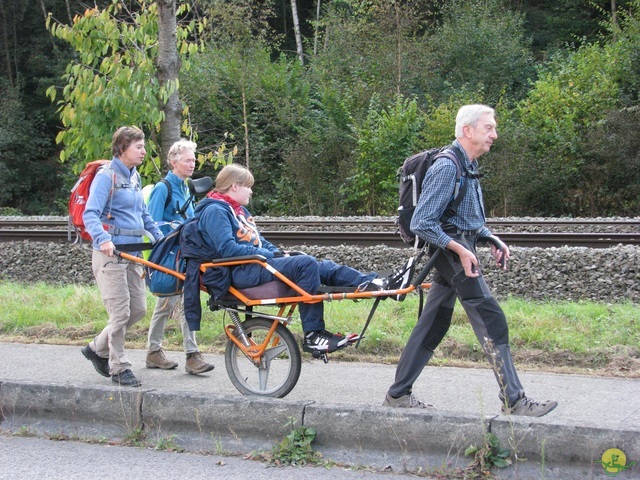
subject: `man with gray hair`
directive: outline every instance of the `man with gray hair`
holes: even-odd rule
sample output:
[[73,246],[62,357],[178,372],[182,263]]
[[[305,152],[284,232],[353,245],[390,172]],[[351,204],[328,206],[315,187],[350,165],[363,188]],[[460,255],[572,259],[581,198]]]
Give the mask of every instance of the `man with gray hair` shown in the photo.
[[[503,311],[491,293],[482,274],[476,252],[477,239],[490,239],[492,255],[497,265],[506,270],[510,253],[508,247],[487,229],[477,159],[489,150],[498,137],[494,109],[484,105],[464,105],[456,116],[455,141],[447,150],[457,156],[460,168],[450,158],[442,157],[427,170],[421,194],[410,227],[413,232],[430,244],[429,249],[432,256],[440,249],[434,264],[435,272],[425,307],[402,353],[396,370],[395,381],[388,391],[382,406],[412,408],[426,408],[431,406],[420,401],[412,394],[412,387],[450,327],[456,299],[460,301],[491,365],[499,385],[503,413],[507,414],[539,417],[552,411],[558,404],[554,401],[538,402],[526,396],[517,374],[510,351],[507,319]],[[452,201],[457,181],[467,183],[465,193],[455,213],[448,218],[444,215]]]
[[[181,223],[194,216],[194,208],[190,199],[191,197],[185,181],[194,173],[196,159],[195,154],[197,145],[189,140],[181,139],[172,145],[167,156],[167,160],[171,169],[163,180],[155,185],[151,192],[148,207],[149,212],[165,235],[173,229],[172,223],[177,222]],[[172,369],[177,367],[178,363],[167,358],[162,348],[162,343],[166,322],[171,314],[174,318],[179,319],[183,336],[183,345],[186,356],[185,371],[190,374],[198,374],[214,370],[214,365],[207,363],[197,345],[194,331],[190,331],[184,315],[184,308],[182,294],[169,296],[158,297],[150,324],[148,335],[148,350],[146,360],[146,368]]]

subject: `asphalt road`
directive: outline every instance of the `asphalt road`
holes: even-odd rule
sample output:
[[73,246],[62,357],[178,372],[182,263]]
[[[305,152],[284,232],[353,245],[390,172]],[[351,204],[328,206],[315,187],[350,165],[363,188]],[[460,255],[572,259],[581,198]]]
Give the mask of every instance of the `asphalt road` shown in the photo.
[[214,455],[202,455],[191,453],[178,453],[133,447],[112,446],[70,441],[55,441],[38,438],[0,436],[0,480],[27,480],[35,479],[58,480],[84,480],[96,478],[103,480],[139,479],[172,480],[179,478],[193,480],[240,479],[255,480],[299,480],[303,478],[342,480],[392,480],[415,479],[416,475],[384,473],[368,470],[335,466],[327,467],[272,467],[262,462],[234,457]]
[[[249,453],[257,447],[269,449],[290,432],[290,419],[318,429],[315,448],[327,458],[344,464],[373,466],[379,469],[391,464],[396,473],[408,465],[412,468],[447,464],[452,458],[465,466],[471,461],[461,453],[472,443],[477,443],[482,424],[488,425],[505,447],[513,440],[523,461],[519,468],[499,472],[499,478],[579,480],[607,478],[601,462],[607,450],[621,449],[628,457],[630,469],[619,473],[618,479],[640,479],[640,379],[569,375],[519,371],[526,394],[538,399],[556,399],[560,406],[543,418],[499,416],[498,386],[490,368],[427,367],[414,386],[415,396],[435,405],[436,412],[383,408],[381,404],[389,384],[393,381],[395,365],[330,361],[328,365],[305,356],[299,382],[285,399],[254,399],[241,395],[229,381],[222,356],[204,355],[217,366],[212,372],[194,377],[184,372],[184,352],[166,352],[181,365],[171,372],[144,368],[144,350],[127,350],[135,372],[144,384],[140,389],[118,389],[109,378],[100,377],[80,352],[81,346],[0,343],[0,407],[4,407],[5,418],[0,425],[5,434],[26,428],[35,431],[77,433],[79,438],[96,438],[108,434],[101,430],[97,437],[84,433],[97,426],[119,432],[114,438],[123,438],[130,415],[141,414],[150,429],[161,426],[163,434],[178,433],[177,444],[192,451]],[[239,461],[238,472],[219,469],[212,457],[129,449],[109,458],[116,447],[45,441],[20,449],[17,437],[0,437],[0,478],[81,478],[104,477],[104,472],[117,478],[159,477],[150,460],[167,454],[171,478],[214,478],[221,470],[226,478],[242,478],[249,463],[270,478],[293,478],[261,464],[230,457],[227,465]],[[384,478],[370,472],[345,472],[365,476],[341,477],[342,471],[313,470],[313,478]],[[182,475],[180,463],[184,457],[204,462],[201,472]],[[65,449],[78,450],[77,462]],[[292,474],[299,478],[302,471],[292,468]],[[216,449],[219,436],[224,450]],[[57,457],[69,458],[58,465]],[[121,462],[128,455],[141,455]]]

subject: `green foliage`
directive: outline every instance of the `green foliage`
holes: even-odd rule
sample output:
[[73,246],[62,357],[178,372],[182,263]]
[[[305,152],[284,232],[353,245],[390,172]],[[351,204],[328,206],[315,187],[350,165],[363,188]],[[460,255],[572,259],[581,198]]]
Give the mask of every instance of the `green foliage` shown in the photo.
[[[179,2],[177,39],[182,65],[179,82],[161,85],[157,71],[158,47],[157,3],[150,0],[100,0],[97,8],[86,10],[81,1],[46,0],[51,13],[46,30],[38,1],[8,0],[0,16],[10,27],[0,41],[3,103],[0,126],[0,205],[35,214],[65,210],[72,174],[89,160],[109,155],[110,138],[117,125],[136,124],[147,132],[149,157],[140,170],[152,182],[159,175],[159,134],[166,100],[178,88],[184,101],[182,131],[188,136],[191,125],[197,125],[201,174],[214,176],[215,168],[207,160],[245,162],[254,172],[257,181],[252,209],[255,213],[331,215],[372,212],[387,213],[395,209],[395,170],[381,160],[386,155],[398,162],[419,149],[451,142],[455,112],[463,103],[482,102],[497,107],[500,138],[481,162],[486,175],[483,181],[487,213],[506,215],[636,214],[640,205],[633,129],[640,88],[640,29],[637,18],[639,0],[618,0],[617,24],[612,21],[611,2],[571,0],[514,3],[503,0],[392,2],[384,0],[322,2],[318,20],[313,2],[298,2],[307,57],[303,69],[289,48],[293,43],[289,9],[272,0]],[[400,98],[413,99],[422,127],[413,146],[401,140],[385,147],[380,132],[401,127],[377,118]],[[56,165],[55,134],[65,166]],[[203,41],[208,42],[207,51],[193,55]],[[57,87],[50,86],[64,72]]]
[[362,119],[367,116],[372,96],[378,96],[380,104],[392,104],[399,95],[410,97],[421,93],[416,86],[424,72],[423,68],[424,46],[415,39],[429,19],[436,1],[420,6],[412,2],[390,2],[386,0],[350,1],[328,2],[319,25],[320,29],[319,48],[310,63],[310,70],[316,83],[324,88],[331,88],[347,103],[348,109],[355,118]]
[[11,207],[0,207],[0,216],[19,216],[24,215],[18,209]]
[[49,151],[49,142],[38,133],[38,125],[42,120],[39,114],[28,115],[27,105],[18,88],[10,86],[7,80],[0,78],[0,96],[3,100],[0,104],[0,185],[0,205],[27,214],[48,214],[54,210],[53,206],[55,197],[59,190],[59,170],[52,161],[44,157]]
[[611,112],[594,129],[589,138],[591,150],[585,152],[585,162],[580,175],[583,188],[570,196],[568,208],[573,211],[593,215],[620,215],[637,216],[640,209],[640,136],[631,133],[640,130],[640,109],[633,107]]
[[467,478],[476,478],[481,477],[486,478],[490,473],[492,467],[504,468],[512,464],[509,450],[500,446],[500,442],[496,435],[492,433],[485,433],[484,440],[484,444],[480,447],[472,445],[465,450],[465,456],[474,455],[474,460],[470,466],[465,469],[465,473],[472,476]]
[[621,101],[625,107],[632,107],[637,104],[640,97],[640,20],[637,16],[640,11],[640,1],[634,0],[632,1],[633,8],[627,11],[620,12],[620,21],[619,26],[609,24],[611,35],[617,37],[616,46],[618,50],[620,75],[619,79],[620,85]]
[[[285,465],[302,466],[310,464],[317,464],[321,457],[319,453],[314,451],[311,445],[315,438],[317,433],[315,428],[309,427],[301,426],[294,429],[279,443],[274,446],[272,450],[273,457],[272,462],[278,465]],[[297,421],[291,417],[289,422],[286,426],[294,426]]]
[[159,450],[173,452],[183,452],[185,449],[176,443],[176,435],[169,435],[159,438],[154,448],[155,450]]
[[386,214],[394,214],[397,207],[397,189],[396,174],[404,159],[416,151],[418,147],[418,134],[422,125],[422,120],[419,114],[416,101],[399,97],[393,105],[387,108],[381,108],[373,97],[368,116],[363,125],[356,129],[358,140],[356,155],[355,174],[350,178],[346,188],[349,192],[348,200],[354,204],[354,211],[371,215]]
[[434,98],[443,101],[461,89],[477,92],[484,92],[485,100],[491,105],[495,105],[504,94],[514,100],[523,96],[530,78],[535,74],[529,42],[525,37],[524,20],[522,15],[509,9],[504,0],[457,0],[446,5],[444,21],[434,34],[423,39],[425,50],[430,58],[429,68],[425,69],[424,81],[428,83],[426,89]]
[[[110,158],[109,149],[111,136],[117,127],[123,125],[135,125],[151,132],[146,147],[151,156],[139,169],[143,176],[155,172],[159,157],[159,143],[156,138],[164,118],[162,107],[178,88],[178,81],[161,84],[155,64],[158,54],[158,17],[156,3],[148,0],[133,1],[136,10],[129,10],[129,2],[113,0],[103,11],[96,7],[85,10],[84,14],[75,16],[72,25],[68,26],[48,18],[47,25],[52,35],[70,44],[76,51],[76,58],[69,63],[63,76],[64,85],[60,93],[56,86],[51,86],[46,93],[54,102],[59,93],[62,99],[57,102],[63,128],[56,137],[57,143],[65,145],[59,156],[62,162],[70,161],[77,174],[90,159]],[[184,69],[188,69],[187,55],[195,53],[198,48],[196,44],[188,41],[189,34],[197,27],[192,23],[177,28],[176,35]],[[190,133],[186,124],[186,134]]]
[[292,147],[299,132],[303,131],[314,112],[308,112],[310,102],[309,85],[300,66],[295,62],[289,62],[283,56],[273,62],[267,48],[256,42],[251,48],[219,46],[211,48],[194,58],[194,64],[190,74],[182,79],[181,91],[192,107],[191,119],[198,127],[200,133],[199,142],[205,145],[216,144],[223,135],[228,134],[230,140],[236,141],[240,151],[234,161],[247,165],[252,171],[256,180],[254,199],[252,203],[252,213],[259,213],[276,201],[276,185],[282,174],[283,154]]
[[[620,107],[621,50],[619,44],[609,44],[602,47],[594,44],[585,44],[573,53],[554,56],[552,62],[542,69],[526,100],[520,103],[514,113],[511,133],[515,138],[512,169],[518,174],[513,177],[517,186],[515,203],[530,211],[545,215],[560,215],[571,213],[572,196],[588,190],[584,167],[590,152],[594,147],[591,137],[607,112]],[[572,211],[577,215],[583,212]]]
[[455,119],[460,106],[467,104],[478,103],[484,103],[481,94],[470,92],[463,89],[453,95],[445,102],[435,105],[430,105],[425,115],[424,128],[421,134],[424,139],[424,149],[429,148],[446,145],[453,141],[455,134]]
[[37,433],[31,430],[30,427],[24,425],[20,427],[18,431],[17,431],[12,434],[13,436],[22,437],[33,437],[37,436]]
[[144,447],[145,445],[145,441],[147,437],[142,426],[134,426],[129,429],[123,440],[123,444],[127,446]]

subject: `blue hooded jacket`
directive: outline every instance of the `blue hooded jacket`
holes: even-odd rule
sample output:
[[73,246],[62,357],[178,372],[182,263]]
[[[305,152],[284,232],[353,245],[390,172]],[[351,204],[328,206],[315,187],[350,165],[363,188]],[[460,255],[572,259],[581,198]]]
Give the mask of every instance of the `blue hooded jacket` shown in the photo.
[[268,259],[280,250],[261,236],[249,211],[242,206],[244,215],[237,215],[229,204],[221,200],[205,198],[195,208],[195,219],[188,222],[182,230],[181,239],[182,256],[188,260],[184,288],[184,304],[185,316],[191,330],[199,330],[201,317],[200,288],[202,282],[216,300],[226,294],[231,284],[231,275],[228,267],[211,268],[201,275],[200,264],[215,259],[251,255],[261,255]]

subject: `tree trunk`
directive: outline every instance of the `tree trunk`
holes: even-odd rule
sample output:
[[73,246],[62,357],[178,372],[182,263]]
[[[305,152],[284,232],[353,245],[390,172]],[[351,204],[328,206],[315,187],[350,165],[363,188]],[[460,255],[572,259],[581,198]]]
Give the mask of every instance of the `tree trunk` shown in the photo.
[[[164,86],[169,82],[178,80],[181,63],[177,48],[176,30],[177,26],[176,13],[176,0],[158,0],[158,52],[157,67],[160,84]],[[180,137],[182,110],[177,89],[169,98],[163,108],[165,118],[161,125],[160,132],[160,152],[163,165],[166,160],[169,149]]]
[[318,37],[319,31],[318,33],[320,17],[321,5],[321,0],[317,0],[316,19],[316,21],[314,31],[314,51],[313,49],[314,58],[317,54],[317,49]]
[[6,63],[7,77],[9,81],[9,85],[13,88],[15,86],[14,79],[14,75],[12,71],[12,65],[11,52],[9,42],[10,40],[8,35],[7,20],[7,13],[4,6],[4,2],[0,2],[0,17],[2,24],[2,31],[4,50],[4,55]]
[[245,142],[245,165],[247,169],[250,169],[250,165],[249,140],[249,131],[248,126],[249,124],[247,108],[246,97],[245,85],[243,81],[242,88],[242,106],[244,126]]
[[296,0],[291,0],[292,17],[297,48],[297,54],[301,65],[304,65],[303,47],[299,23],[299,19],[297,9],[297,4]]
[[611,16],[613,27],[614,25],[613,41],[616,42],[618,37],[618,33],[620,29],[617,18],[617,9],[616,0],[611,0]]
[[402,74],[402,28],[400,15],[399,8],[397,0],[394,1],[396,32],[396,95],[399,96],[401,92]]

